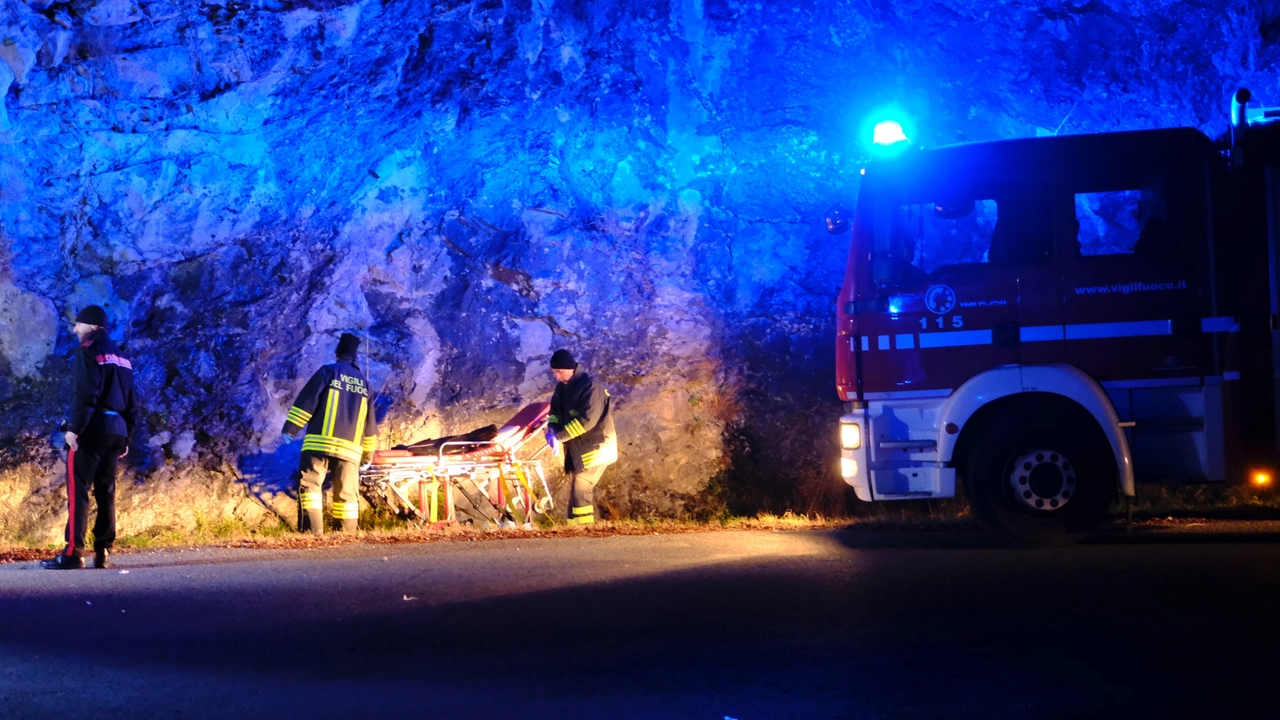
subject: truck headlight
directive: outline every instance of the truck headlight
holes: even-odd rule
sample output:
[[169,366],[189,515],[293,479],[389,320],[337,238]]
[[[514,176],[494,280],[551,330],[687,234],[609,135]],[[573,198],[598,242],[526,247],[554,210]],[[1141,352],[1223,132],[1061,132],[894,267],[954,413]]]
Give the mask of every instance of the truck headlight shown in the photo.
[[861,445],[861,429],[858,424],[850,423],[842,423],[840,427],[840,437],[842,447],[846,449],[858,449]]

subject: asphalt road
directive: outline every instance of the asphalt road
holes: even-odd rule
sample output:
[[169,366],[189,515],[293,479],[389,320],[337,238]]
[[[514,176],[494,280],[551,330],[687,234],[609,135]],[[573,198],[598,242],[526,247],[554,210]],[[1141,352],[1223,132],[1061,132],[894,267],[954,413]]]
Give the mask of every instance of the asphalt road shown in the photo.
[[27,564],[0,566],[0,717],[455,718],[899,718],[1280,717],[1276,654],[1280,637],[1280,538],[1273,534],[1110,536],[1088,545],[1048,551],[1002,549],[976,533],[922,534],[846,531],[744,532],[445,543],[409,546],[356,546],[304,551],[203,550],[126,554],[108,571],[50,572]]

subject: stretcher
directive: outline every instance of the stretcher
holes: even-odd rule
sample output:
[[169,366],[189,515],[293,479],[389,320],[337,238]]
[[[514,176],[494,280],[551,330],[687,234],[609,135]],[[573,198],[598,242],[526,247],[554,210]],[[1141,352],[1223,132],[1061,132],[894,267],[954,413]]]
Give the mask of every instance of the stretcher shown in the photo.
[[383,502],[395,513],[422,526],[434,526],[466,520],[503,527],[522,526],[530,530],[535,515],[549,513],[554,505],[539,456],[548,449],[542,432],[550,412],[550,403],[542,402],[525,406],[499,429],[490,428],[451,438],[430,439],[394,449],[376,451],[369,466],[360,473],[361,490],[373,503]]

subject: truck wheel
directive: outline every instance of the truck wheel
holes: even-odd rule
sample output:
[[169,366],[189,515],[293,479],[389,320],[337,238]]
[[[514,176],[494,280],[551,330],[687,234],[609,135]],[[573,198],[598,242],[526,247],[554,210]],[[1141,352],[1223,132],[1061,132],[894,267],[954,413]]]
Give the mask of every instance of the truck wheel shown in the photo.
[[1084,538],[1102,520],[1115,495],[1116,469],[1110,445],[1092,417],[1079,408],[1056,412],[1006,412],[988,422],[969,457],[965,479],[966,490],[975,515],[1002,538],[1024,547],[1050,547],[1071,544]]

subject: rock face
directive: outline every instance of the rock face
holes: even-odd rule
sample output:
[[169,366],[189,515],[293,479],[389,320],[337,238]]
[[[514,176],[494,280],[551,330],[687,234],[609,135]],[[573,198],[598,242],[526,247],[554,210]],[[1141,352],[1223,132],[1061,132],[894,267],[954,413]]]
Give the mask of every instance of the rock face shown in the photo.
[[549,354],[566,346],[612,390],[623,458],[605,477],[604,504],[614,515],[837,508],[844,497],[834,473],[833,304],[846,257],[846,241],[823,232],[826,207],[853,199],[864,146],[856,135],[867,111],[892,101],[915,116],[923,143],[1174,125],[1222,131],[1228,93],[1241,84],[1278,103],[1274,16],[1250,3],[1106,1],[1022,4],[894,2],[760,3],[705,0],[600,3],[281,0],[0,0],[0,534],[56,537],[63,512],[55,432],[68,396],[69,319],[83,303],[104,304],[135,367],[144,410],[121,507],[124,531],[231,515],[290,514],[286,480],[295,458],[277,437],[293,395],[348,330],[361,332],[388,444],[502,421],[522,405],[550,394]]

